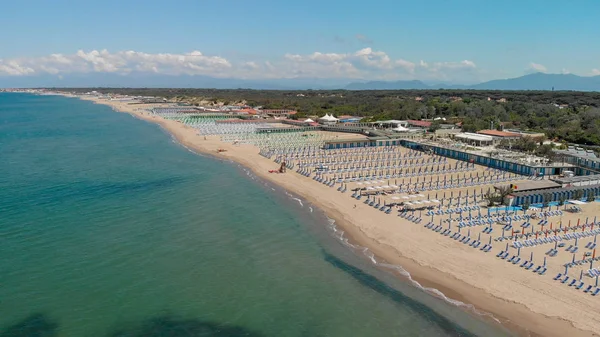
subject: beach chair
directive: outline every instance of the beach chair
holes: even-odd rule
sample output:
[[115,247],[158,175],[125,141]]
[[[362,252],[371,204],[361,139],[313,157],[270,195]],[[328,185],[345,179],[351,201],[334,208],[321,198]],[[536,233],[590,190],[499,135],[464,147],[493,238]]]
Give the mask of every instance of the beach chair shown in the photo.
[[586,293],[590,292],[590,291],[593,287],[594,286],[590,285],[582,292]]
[[564,284],[570,279],[568,275],[562,280],[561,279],[561,283]]
[[591,293],[592,296],[597,296],[598,294],[599,292],[600,294],[600,288],[596,288],[594,292]]
[[575,279],[571,279],[573,280],[567,285],[570,287],[572,287],[577,281],[578,280],[574,278]]
[[584,282],[580,281],[579,285],[575,287],[578,291],[579,290],[584,286]]

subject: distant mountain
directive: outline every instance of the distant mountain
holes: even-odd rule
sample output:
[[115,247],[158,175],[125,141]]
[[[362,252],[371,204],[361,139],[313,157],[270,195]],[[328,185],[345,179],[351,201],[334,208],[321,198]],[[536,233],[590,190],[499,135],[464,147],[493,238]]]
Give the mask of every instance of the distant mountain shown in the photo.
[[600,76],[586,77],[569,74],[555,74],[535,73],[515,78],[494,80],[473,85],[461,85],[443,84],[427,85],[420,81],[397,81],[391,82],[373,81],[361,83],[350,83],[344,88],[350,90],[391,90],[414,89],[465,89],[488,90],[553,90],[561,90],[584,91],[600,91]]
[[383,81],[371,81],[363,83],[351,83],[346,85],[344,89],[351,90],[391,90],[414,89],[431,89],[432,87],[418,80],[413,80],[411,81],[395,81],[391,82]]
[[494,80],[471,86],[470,89],[499,90],[553,90],[561,90],[584,91],[600,91],[600,76],[586,77],[569,74],[555,74],[535,73],[512,79]]
[[353,82],[348,79],[331,79],[301,78],[254,80],[227,78],[217,78],[206,76],[177,76],[141,73],[132,73],[125,75],[96,73],[94,74],[67,74],[60,77],[53,75],[23,76],[0,76],[0,88],[15,87],[27,88],[44,87],[101,87],[174,88],[252,89],[261,90],[290,90],[325,89],[370,90],[445,89],[509,90],[551,90],[600,91],[600,76],[584,77],[571,74],[554,74],[536,73],[510,79],[494,80],[472,85],[461,85],[429,82],[425,83],[419,80],[403,81],[381,81]]

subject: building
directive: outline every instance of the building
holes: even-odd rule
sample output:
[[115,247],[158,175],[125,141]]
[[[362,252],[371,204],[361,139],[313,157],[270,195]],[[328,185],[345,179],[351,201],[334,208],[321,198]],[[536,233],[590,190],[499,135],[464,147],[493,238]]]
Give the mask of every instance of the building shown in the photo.
[[575,173],[577,175],[583,175],[596,174],[600,173],[600,160],[592,150],[586,150],[580,147],[569,146],[567,150],[554,150],[558,157],[563,161],[571,164],[577,166]]
[[600,185],[590,185],[588,186],[575,186],[571,187],[546,189],[538,191],[524,191],[512,193],[509,197],[509,205],[514,206],[519,206],[528,203],[531,205],[536,205],[545,202],[554,202],[562,200],[568,200],[576,198],[578,193],[585,199],[591,195],[596,196],[600,196]]
[[262,115],[268,116],[274,118],[288,118],[294,115],[298,112],[294,110],[282,109],[263,109],[259,111]]
[[521,136],[520,134],[511,132],[494,130],[481,130],[477,132],[478,134],[485,135],[493,137],[495,142],[498,142],[502,140],[516,140],[522,137]]
[[356,123],[360,122],[363,118],[364,117],[352,116],[347,115],[343,115],[338,117],[340,123]]
[[363,139],[357,138],[340,139],[330,140],[326,142],[323,147],[325,149],[340,149],[345,148],[368,147],[391,146],[400,146],[405,139],[399,138],[403,136],[375,136],[373,137],[368,137]]
[[434,131],[434,133],[436,137],[440,137],[451,138],[456,136],[456,135],[461,133],[461,129],[457,127],[453,128],[445,128],[443,127]]
[[[454,135],[454,139],[460,140],[460,141],[471,145],[480,146],[489,146],[494,143],[494,139],[492,136],[466,132],[462,133],[462,132]],[[440,130],[436,130],[436,135],[438,131],[442,131]]]
[[556,178],[551,178],[551,180],[559,185],[559,187],[565,188],[577,186],[583,186],[600,185],[600,175],[587,175],[583,176],[564,177]]
[[473,162],[476,164],[519,174],[526,176],[540,176],[557,175],[566,170],[574,170],[573,165],[566,163],[558,163],[556,162],[549,164],[519,161],[508,158],[492,157],[480,151],[476,153],[454,147],[446,146],[436,143],[430,143],[423,141],[403,140],[402,145],[409,148],[428,152],[458,160]]
[[426,129],[430,128],[432,123],[431,121],[415,120],[408,120],[407,122],[410,127]]
[[546,137],[544,133],[542,132],[538,132],[524,131],[516,129],[505,129],[504,131],[518,134],[522,137],[530,137],[538,142]]
[[380,121],[372,122],[373,125],[380,128],[393,128],[402,127],[406,128],[409,126],[408,121],[398,120],[383,120],[385,121]]
[[[519,192],[523,192],[542,191],[544,190],[560,188],[561,186],[560,184],[551,180],[547,179],[541,180],[531,180],[523,181],[513,184],[513,193]],[[494,188],[497,189],[508,186],[509,185],[503,184],[505,185],[495,185]]]

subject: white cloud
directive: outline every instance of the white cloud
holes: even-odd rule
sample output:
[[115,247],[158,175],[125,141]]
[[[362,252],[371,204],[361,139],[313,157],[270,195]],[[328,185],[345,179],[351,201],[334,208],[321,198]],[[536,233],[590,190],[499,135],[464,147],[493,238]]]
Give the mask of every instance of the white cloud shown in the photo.
[[220,71],[233,67],[226,59],[216,56],[206,56],[197,50],[186,54],[151,54],[133,51],[125,51],[114,53],[104,50],[93,50],[89,52],[80,50],[73,55],[53,54],[45,57],[33,58],[21,58],[4,61],[0,59],[0,74],[11,75],[27,75],[35,73],[63,74],[72,73],[88,73],[93,72],[126,74],[135,71],[162,73],[175,75],[188,74],[196,74],[215,75]]
[[538,72],[546,72],[547,70],[547,69],[544,65],[532,62],[529,65],[528,69],[529,71]]
[[32,74],[36,71],[29,67],[24,66],[20,64],[15,60],[11,60],[5,61],[0,59],[0,74],[4,73],[8,75],[14,76],[18,76]]
[[102,73],[127,74],[140,72],[173,75],[202,75],[225,78],[265,79],[302,77],[307,78],[328,78],[406,80],[413,79],[462,80],[464,76],[471,77],[475,76],[480,72],[474,62],[467,60],[456,62],[428,62],[421,60],[416,63],[400,58],[393,58],[385,52],[367,47],[354,52],[338,53],[314,52],[310,54],[286,54],[281,57],[268,60],[241,60],[234,62],[219,56],[206,55],[198,50],[182,54],[162,53],[151,54],[132,50],[115,52],[104,50],[78,51],[72,54],[53,54],[41,57],[31,58],[0,59],[0,76],[21,76],[47,74],[62,76],[75,73]]
[[591,74],[594,76],[600,75],[600,69],[592,69]]

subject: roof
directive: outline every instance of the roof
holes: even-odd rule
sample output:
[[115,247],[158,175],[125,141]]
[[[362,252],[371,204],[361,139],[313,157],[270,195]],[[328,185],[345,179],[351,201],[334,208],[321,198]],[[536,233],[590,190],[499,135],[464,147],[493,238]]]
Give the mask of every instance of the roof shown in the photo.
[[459,133],[454,136],[454,137],[462,139],[466,139],[480,141],[490,141],[494,140],[492,136],[483,135],[472,133],[464,132],[466,133]]
[[371,138],[366,139],[364,138],[340,138],[338,139],[334,139],[328,140],[324,143],[346,143],[359,142],[363,142],[371,140]]
[[[513,192],[521,192],[539,190],[555,188],[560,188],[561,186],[555,182],[548,180],[526,180],[528,181],[523,181],[512,183],[518,187]],[[494,187],[505,186],[507,185],[497,185]]]
[[338,117],[340,118],[338,119],[361,119],[364,117],[353,116],[347,115],[343,115]]
[[552,180],[558,183],[563,184],[568,184],[580,182],[596,181],[600,181],[600,175],[586,175],[582,176],[577,176],[561,178],[552,178]]
[[433,122],[428,121],[416,120],[408,120],[407,122],[411,125],[415,126],[424,127],[430,127],[432,123]]
[[379,124],[396,124],[407,123],[407,121],[399,120],[386,120],[382,121],[377,121],[372,123]]
[[481,130],[476,133],[486,135],[497,137],[520,137],[521,135],[517,133],[508,132],[495,130]]
[[588,188],[599,187],[600,187],[600,185],[588,185],[584,186],[580,186],[566,187],[554,188],[546,189],[542,191],[537,191],[533,190],[527,191],[517,191],[512,193],[511,195],[517,197],[525,197],[533,195],[537,195],[541,193],[549,193],[570,191],[583,190]]
[[597,158],[593,150],[587,150],[583,148],[579,147],[569,146],[567,150],[555,150],[555,152],[563,154],[566,154],[583,158]]

